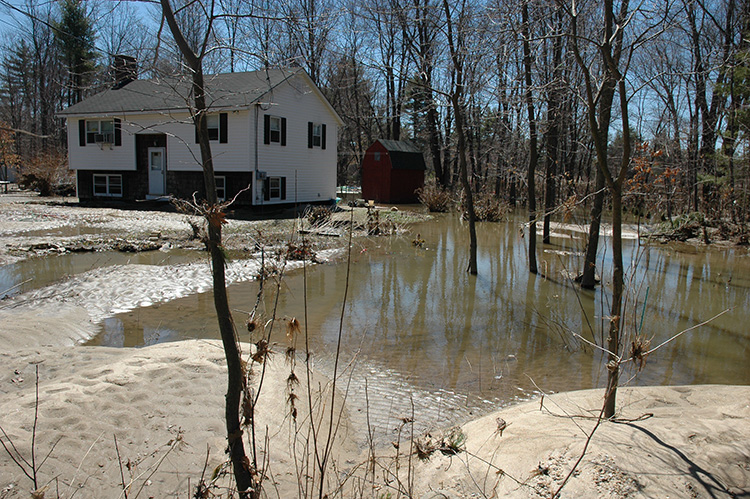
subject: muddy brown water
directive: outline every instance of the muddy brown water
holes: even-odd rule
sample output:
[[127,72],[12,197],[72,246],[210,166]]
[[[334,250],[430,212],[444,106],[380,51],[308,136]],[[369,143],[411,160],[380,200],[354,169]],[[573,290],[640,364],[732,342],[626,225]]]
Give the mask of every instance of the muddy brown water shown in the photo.
[[156,251],[137,253],[129,253],[112,251],[77,253],[66,253],[58,255],[31,258],[14,263],[0,266],[0,299],[13,296],[28,291],[56,283],[62,279],[94,269],[108,266],[133,264],[140,265],[167,265],[190,262],[200,260],[202,256],[191,251],[183,250],[171,250],[167,253]]
[[[529,396],[538,390],[557,391],[602,387],[606,378],[602,353],[574,339],[572,331],[598,344],[609,317],[610,238],[604,237],[599,259],[605,284],[594,291],[581,291],[568,279],[581,269],[584,232],[574,225],[555,228],[551,245],[539,245],[539,270],[545,275],[529,275],[526,261],[527,243],[520,230],[522,216],[505,223],[479,223],[478,277],[467,274],[469,228],[456,216],[439,216],[434,220],[411,226],[410,236],[357,239],[353,245],[346,304],[342,314],[347,277],[346,258],[286,274],[277,297],[268,282],[262,311],[270,317],[275,306],[279,317],[297,317],[307,328],[314,363],[330,375],[342,320],[342,361],[349,369],[344,377],[356,412],[369,411],[373,420],[383,421],[384,437],[413,409],[427,425],[444,425]],[[750,384],[750,257],[744,248],[706,249],[683,245],[639,244],[635,238],[625,241],[625,261],[629,268],[625,328],[651,340],[651,347],[728,309],[724,315],[701,327],[685,333],[648,357],[642,371],[628,363],[621,381],[629,385]],[[90,344],[131,347],[190,338],[219,338],[211,293],[200,293],[108,317]],[[140,256],[114,254],[60,257],[24,262],[30,268],[12,278],[17,281],[33,269],[35,278],[53,280],[60,272],[71,274],[126,258],[129,263],[178,263],[163,258],[190,258],[154,252]],[[259,282],[243,282],[229,287],[230,303],[243,341],[252,339],[244,329],[245,312],[251,309],[258,293]],[[272,334],[280,356],[285,348],[285,330],[279,323]],[[412,244],[418,233],[424,247]],[[12,281],[0,272],[0,282]]]
[[[363,366],[357,384],[377,372],[426,393],[458,397],[466,410],[525,397],[536,390],[559,391],[603,386],[605,376],[602,353],[574,339],[572,331],[599,343],[609,308],[610,238],[604,238],[599,262],[604,261],[604,286],[594,291],[580,291],[567,277],[582,267],[583,233],[573,225],[555,229],[551,245],[540,245],[540,268],[546,276],[529,275],[526,262],[527,244],[519,229],[519,221],[479,225],[478,277],[465,272],[468,258],[467,227],[458,217],[444,216],[413,226],[409,237],[363,239],[354,242],[342,332],[342,349],[345,362],[356,356]],[[673,335],[730,309],[711,323],[684,334],[650,356],[640,372],[629,363],[621,380],[632,385],[696,384],[709,383],[748,384],[750,380],[750,258],[744,249],[704,250],[685,245],[642,245],[634,239],[625,241],[625,263],[630,265],[625,327],[628,332],[637,331],[655,346]],[[330,367],[338,336],[347,275],[345,260],[290,273],[283,281],[277,307],[278,316],[295,317],[306,323],[314,359]],[[184,338],[218,338],[210,292],[120,314],[107,320],[93,344],[131,346]],[[258,292],[257,281],[230,286],[230,298],[240,330]],[[276,293],[267,292],[264,313],[271,315]],[[278,325],[273,339],[284,345],[284,329]],[[412,242],[418,232],[425,246],[416,248]],[[307,296],[307,321],[303,303]]]

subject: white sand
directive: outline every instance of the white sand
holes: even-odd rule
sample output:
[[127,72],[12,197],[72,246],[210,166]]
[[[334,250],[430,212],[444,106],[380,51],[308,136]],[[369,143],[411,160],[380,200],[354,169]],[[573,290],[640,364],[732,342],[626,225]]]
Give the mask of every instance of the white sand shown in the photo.
[[[727,497],[747,495],[750,489],[750,386],[685,386],[625,388],[618,391],[619,418],[625,420],[651,415],[644,420],[630,423],[604,422],[597,430],[577,472],[563,489],[562,497],[578,498],[617,497]],[[587,390],[559,394],[545,398],[543,411],[539,400],[521,404],[464,425],[467,451],[451,457],[439,455],[417,467],[418,495],[427,488],[452,490],[459,497],[487,496],[502,497],[550,497],[579,458],[588,433],[594,428],[602,402],[603,390]],[[508,426],[500,435],[496,418],[502,418]],[[585,415],[586,419],[566,416]]]
[[[131,463],[131,469],[123,468],[127,483],[134,479],[130,497],[143,485],[143,497],[189,497],[188,483],[197,484],[209,451],[208,475],[224,461],[225,437],[223,403],[226,386],[225,362],[220,342],[195,340],[155,345],[141,349],[117,349],[101,347],[81,347],[30,349],[0,355],[3,366],[0,376],[0,424],[24,456],[29,459],[35,407],[35,367],[39,366],[39,398],[36,448],[39,461],[55,446],[41,469],[39,485],[48,484],[63,497],[96,498],[116,498],[122,490],[120,470],[114,440],[116,436],[122,464]],[[271,470],[284,498],[296,493],[297,477],[291,456],[292,428],[287,399],[286,380],[289,370],[280,353],[268,366],[257,411],[260,446],[267,434],[270,441]],[[27,497],[32,483],[4,453],[0,455],[0,492],[0,497]],[[333,458],[340,463],[343,450],[353,455],[347,416],[344,412]],[[298,400],[300,429],[305,429],[302,415],[307,413],[305,399]],[[314,388],[327,386],[327,380],[318,376],[313,381]],[[257,384],[261,372],[258,367],[253,378]]]
[[[223,414],[226,373],[223,352],[218,342],[193,340],[132,349],[72,346],[94,334],[102,317],[149,302],[166,301],[207,286],[207,266],[100,269],[74,277],[69,283],[58,284],[2,302],[0,311],[0,424],[23,456],[29,460],[35,409],[35,367],[39,367],[39,396],[36,447],[40,486],[50,485],[45,497],[122,498],[121,468],[132,499],[142,487],[140,497],[189,497],[203,470],[208,450],[208,475],[223,462],[226,443]],[[353,397],[347,407],[335,406],[341,422],[329,468],[329,493],[339,481],[346,483],[338,497],[414,497],[423,499],[477,497],[549,497],[576,461],[595,420],[565,417],[565,415],[595,415],[601,407],[602,389],[546,396],[543,411],[537,401],[520,404],[464,425],[465,450],[451,457],[436,452],[426,463],[409,456],[409,422],[403,424],[401,434],[393,433],[394,445],[375,449],[375,465],[367,467],[369,451],[353,444],[367,440],[367,425],[349,415],[364,412],[360,397]],[[652,413],[647,419],[628,424],[606,422],[598,429],[578,471],[563,490],[562,497],[725,497],[750,495],[750,386],[692,386],[621,389],[617,400],[621,418],[631,419]],[[299,479],[312,470],[299,468],[308,434],[306,398],[302,392],[298,403],[298,434],[291,428],[286,381],[289,370],[278,353],[267,371],[257,412],[260,443],[268,436],[270,469],[265,483],[268,497],[297,497]],[[4,208],[0,244],[17,243],[20,235],[28,231],[89,224],[107,231],[187,230],[180,215],[29,205]],[[0,447],[0,499],[28,498],[32,483]],[[315,374],[313,401],[320,412],[329,406],[330,380]],[[246,279],[252,270],[241,265],[230,269],[231,279]],[[502,418],[508,425],[501,436],[496,418]],[[559,225],[556,231],[576,231],[575,227]],[[5,253],[0,253],[0,262],[13,260]],[[136,283],[159,282],[153,288]],[[45,236],[29,235],[29,242]]]
[[[65,498],[73,491],[81,498],[119,497],[122,487],[114,440],[116,435],[123,464],[130,460],[132,473],[124,468],[126,482],[135,477],[131,493],[144,485],[143,497],[188,497],[188,481],[195,486],[209,449],[209,473],[224,460],[223,395],[226,383],[223,352],[218,341],[193,340],[132,349],[96,347],[43,347],[0,354],[0,424],[28,459],[35,406],[34,369],[39,366],[39,418],[37,428],[37,460],[43,457],[57,443],[40,472],[40,483],[52,482]],[[654,416],[632,424],[602,423],[578,471],[562,492],[564,497],[731,497],[727,491],[740,495],[750,491],[750,387],[717,386],[627,388],[619,391],[620,418],[634,419],[648,413]],[[436,452],[428,462],[418,462],[414,456],[413,497],[424,498],[438,490],[450,497],[522,497],[546,496],[556,487],[578,457],[594,419],[570,419],[564,414],[593,416],[601,406],[601,389],[546,396],[543,411],[538,400],[508,408],[465,425],[466,450],[452,457]],[[259,427],[268,430],[272,478],[267,483],[270,492],[278,488],[281,497],[296,497],[297,476],[285,381],[289,371],[280,353],[270,365],[257,411]],[[333,479],[345,479],[342,469],[363,476],[368,452],[354,447],[353,440],[361,441],[366,426],[352,428],[345,410],[335,448]],[[30,482],[5,454],[0,459],[0,497],[28,497]],[[377,449],[377,488],[396,494],[397,482],[386,483],[383,477],[397,472],[394,447]],[[407,491],[408,428],[407,424],[400,441],[399,474]],[[306,421],[305,396],[300,392],[298,421]],[[348,479],[343,497],[352,497],[355,480]],[[509,424],[501,436],[497,429],[498,416]],[[328,380],[318,376],[313,386],[325,387]],[[297,368],[297,375],[304,380],[302,368]]]

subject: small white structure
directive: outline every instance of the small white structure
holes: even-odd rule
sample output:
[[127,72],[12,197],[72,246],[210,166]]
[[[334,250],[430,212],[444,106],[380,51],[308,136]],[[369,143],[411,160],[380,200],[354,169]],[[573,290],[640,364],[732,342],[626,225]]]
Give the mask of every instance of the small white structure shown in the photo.
[[[337,130],[343,122],[319,89],[302,68],[289,68],[205,76],[207,101],[209,107],[208,126],[218,194],[221,199],[230,199],[245,189],[237,199],[238,204],[257,205],[320,202],[334,199],[336,193]],[[201,198],[204,190],[199,148],[189,104],[191,100],[191,81],[189,77],[170,77],[150,80],[126,80],[59,113],[67,119],[69,166],[76,171],[78,197],[82,200],[114,198],[126,200],[151,199],[170,195],[189,199],[196,191]]]

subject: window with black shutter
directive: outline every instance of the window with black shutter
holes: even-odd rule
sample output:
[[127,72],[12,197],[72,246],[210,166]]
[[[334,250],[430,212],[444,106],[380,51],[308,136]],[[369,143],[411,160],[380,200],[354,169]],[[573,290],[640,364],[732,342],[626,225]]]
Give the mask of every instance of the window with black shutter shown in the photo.
[[286,118],[269,115],[264,115],[264,144],[272,144],[277,143],[282,146],[286,146]]
[[[220,113],[218,114],[210,114],[206,115],[206,124],[209,141],[217,141],[220,143],[228,143],[228,113]],[[198,133],[196,128],[195,133],[195,140],[198,144]]]
[[319,123],[308,122],[308,148],[313,148],[318,147],[322,149],[326,149],[325,139],[326,141],[326,125]]
[[116,118],[114,119],[94,119],[86,120],[82,119],[78,121],[79,141],[79,146],[84,147],[88,144],[107,144],[117,146],[122,146],[122,140],[121,119]]
[[286,200],[286,177],[267,177],[264,181],[264,201],[279,200]]

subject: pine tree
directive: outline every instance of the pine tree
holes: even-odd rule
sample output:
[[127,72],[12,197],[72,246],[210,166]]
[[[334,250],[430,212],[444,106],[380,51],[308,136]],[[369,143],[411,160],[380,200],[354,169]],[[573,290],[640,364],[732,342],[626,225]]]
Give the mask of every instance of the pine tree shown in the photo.
[[55,38],[60,50],[60,56],[68,74],[67,92],[68,96],[68,105],[72,105],[81,101],[88,86],[92,79],[96,64],[96,55],[94,49],[95,34],[92,24],[86,14],[83,4],[80,0],[62,0],[60,4],[61,14],[60,20],[55,26]]

